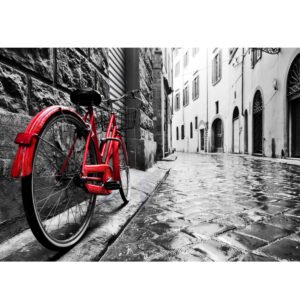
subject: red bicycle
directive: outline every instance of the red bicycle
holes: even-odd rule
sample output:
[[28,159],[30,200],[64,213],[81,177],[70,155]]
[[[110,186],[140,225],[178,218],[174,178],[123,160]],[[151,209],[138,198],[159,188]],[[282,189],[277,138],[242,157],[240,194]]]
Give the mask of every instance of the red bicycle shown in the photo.
[[[27,220],[33,233],[40,243],[48,248],[58,250],[69,248],[79,241],[86,231],[91,220],[97,195],[109,195],[114,190],[119,190],[122,200],[127,203],[130,196],[130,179],[128,159],[122,133],[117,127],[116,115],[111,108],[105,136],[99,143],[93,106],[98,106],[101,102],[101,96],[97,91],[84,89],[71,93],[71,100],[77,107],[86,105],[87,111],[82,118],[75,109],[58,105],[49,107],[43,110],[33,118],[23,133],[18,133],[14,142],[19,145],[11,172],[12,177],[21,177],[23,202]],[[134,90],[117,99],[103,99],[110,104],[128,97],[134,98],[138,90]]]

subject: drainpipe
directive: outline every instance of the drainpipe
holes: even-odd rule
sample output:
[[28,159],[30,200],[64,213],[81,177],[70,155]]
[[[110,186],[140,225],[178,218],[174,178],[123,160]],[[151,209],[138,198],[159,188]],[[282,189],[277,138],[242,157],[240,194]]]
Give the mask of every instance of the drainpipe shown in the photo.
[[206,52],[206,90],[207,88],[206,103],[207,107],[206,108],[206,133],[205,131],[206,137],[206,152],[208,152],[208,96],[209,98],[208,93],[209,86],[208,81],[208,47],[206,50],[207,54]]
[[244,116],[244,48],[242,48],[242,72],[241,76],[242,74],[241,82],[242,86],[241,87],[241,104],[242,116]]

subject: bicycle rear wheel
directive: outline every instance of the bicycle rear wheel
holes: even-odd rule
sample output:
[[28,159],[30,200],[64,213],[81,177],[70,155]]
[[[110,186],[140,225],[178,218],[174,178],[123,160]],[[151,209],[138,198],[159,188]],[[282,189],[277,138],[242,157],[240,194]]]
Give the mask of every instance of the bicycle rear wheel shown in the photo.
[[[79,241],[87,229],[91,219],[95,204],[96,196],[87,193],[79,179],[84,150],[86,142],[86,136],[85,125],[81,119],[71,114],[62,114],[49,119],[40,132],[36,146],[32,166],[32,174],[22,178],[22,191],[24,208],[28,222],[33,233],[40,243],[48,248],[58,250],[69,248]],[[88,153],[87,164],[97,164],[96,150],[93,141],[91,140]],[[67,163],[63,168],[68,154],[70,156]]]

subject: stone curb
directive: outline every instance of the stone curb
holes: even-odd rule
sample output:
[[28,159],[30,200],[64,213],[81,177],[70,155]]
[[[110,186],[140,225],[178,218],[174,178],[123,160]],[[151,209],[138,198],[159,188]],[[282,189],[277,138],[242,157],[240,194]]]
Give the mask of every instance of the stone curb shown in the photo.
[[94,215],[88,231],[80,242],[65,254],[55,251],[49,250],[45,248],[37,242],[30,229],[28,229],[0,245],[0,260],[5,261],[51,261],[55,260],[62,261],[98,261],[108,248],[122,232],[126,226],[161,183],[167,176],[171,167],[157,163],[154,167],[150,168],[146,172],[133,169],[131,171],[131,178],[132,186],[130,202],[125,206],[116,190],[111,196],[104,198],[98,197]]

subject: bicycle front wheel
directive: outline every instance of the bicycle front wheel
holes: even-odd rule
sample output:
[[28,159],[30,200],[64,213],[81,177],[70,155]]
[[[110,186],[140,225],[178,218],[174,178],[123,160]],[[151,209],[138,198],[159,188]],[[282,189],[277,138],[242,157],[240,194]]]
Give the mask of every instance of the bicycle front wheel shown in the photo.
[[[71,114],[66,113],[62,115],[58,115],[48,120],[45,125],[39,133],[32,164],[32,174],[22,178],[22,191],[24,207],[27,219],[33,233],[40,243],[50,249],[60,250],[68,248],[78,242],[85,232],[90,222],[95,204],[96,196],[88,193],[81,182],[80,177],[81,167],[86,140],[87,135],[83,121],[79,118]],[[87,164],[97,164],[96,150],[93,142],[91,139],[87,159]]]
[[121,197],[124,202],[124,203],[128,203],[130,196],[131,189],[130,180],[130,170],[128,160],[128,158],[125,145],[123,143],[123,148],[121,143],[120,143],[118,148],[119,158],[120,182],[120,193]]

